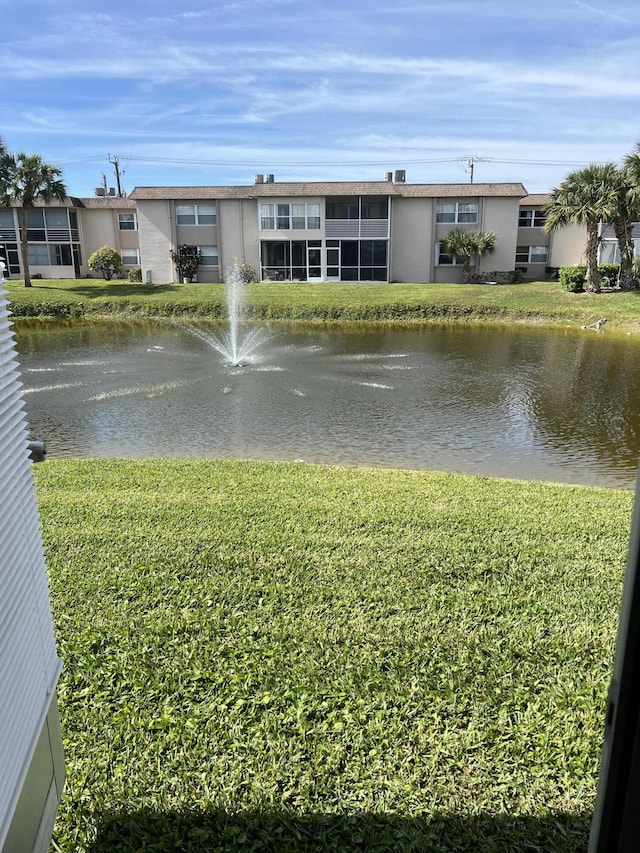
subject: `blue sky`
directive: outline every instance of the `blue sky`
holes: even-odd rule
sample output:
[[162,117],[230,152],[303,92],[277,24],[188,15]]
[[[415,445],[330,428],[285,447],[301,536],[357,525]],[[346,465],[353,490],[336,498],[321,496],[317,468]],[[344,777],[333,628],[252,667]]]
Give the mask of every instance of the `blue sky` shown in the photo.
[[572,169],[591,162],[618,161],[640,141],[640,23],[635,0],[541,0],[530,4],[507,0],[213,0],[110,0],[0,1],[1,135],[10,150],[37,153],[62,168],[69,193],[86,197],[102,182],[102,173],[115,185],[108,156],[119,158],[127,192],[137,185],[248,184],[256,173],[273,173],[276,180],[382,180],[386,171],[405,168],[408,182],[468,182],[468,161],[474,158],[474,181],[522,181],[530,192],[546,192]]

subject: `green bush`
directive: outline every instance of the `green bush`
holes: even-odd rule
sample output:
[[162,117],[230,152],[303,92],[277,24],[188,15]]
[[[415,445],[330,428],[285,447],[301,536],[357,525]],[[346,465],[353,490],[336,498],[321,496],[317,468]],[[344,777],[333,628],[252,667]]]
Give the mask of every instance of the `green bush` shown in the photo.
[[135,266],[129,270],[128,275],[128,280],[131,282],[142,282],[142,271],[140,266]]
[[586,274],[586,266],[572,266],[561,267],[559,271],[559,281],[565,289],[571,292],[580,292],[584,291],[584,285]]
[[[611,263],[607,264],[598,264],[598,271],[603,279],[602,284],[603,286],[614,286],[617,284],[619,271],[619,264]],[[606,281],[604,281],[605,277],[608,281],[608,285]]]
[[119,253],[114,249],[105,245],[90,256],[88,262],[89,269],[101,273],[104,279],[108,281],[116,278],[122,264],[122,259]]

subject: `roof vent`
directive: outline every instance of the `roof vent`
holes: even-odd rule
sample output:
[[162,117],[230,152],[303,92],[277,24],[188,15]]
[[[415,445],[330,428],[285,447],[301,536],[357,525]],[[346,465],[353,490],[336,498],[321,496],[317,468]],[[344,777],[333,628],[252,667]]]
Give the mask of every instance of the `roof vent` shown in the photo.
[[256,173],[254,177],[254,183],[257,184],[262,184],[264,181],[264,175],[259,173]]
[[395,173],[394,179],[395,183],[405,183],[406,175],[406,174],[405,170],[396,170]]
[[274,183],[274,174],[267,174],[264,176],[266,184],[267,183]]

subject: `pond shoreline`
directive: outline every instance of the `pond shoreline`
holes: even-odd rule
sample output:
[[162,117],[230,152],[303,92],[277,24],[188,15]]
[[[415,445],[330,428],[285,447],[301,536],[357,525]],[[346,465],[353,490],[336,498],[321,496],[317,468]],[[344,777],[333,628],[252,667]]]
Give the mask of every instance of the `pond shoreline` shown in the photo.
[[[573,294],[561,288],[557,282],[534,282],[525,284],[501,286],[445,284],[317,284],[312,285],[259,283],[244,286],[243,316],[246,321],[276,321],[322,323],[350,322],[405,326],[460,323],[582,328],[607,317],[607,332],[634,336],[640,334],[640,292],[621,292]],[[227,314],[224,284],[174,285],[148,286],[126,282],[103,282],[95,280],[47,280],[26,289],[18,282],[4,282],[9,295],[14,322],[30,319],[141,319],[224,320]]]

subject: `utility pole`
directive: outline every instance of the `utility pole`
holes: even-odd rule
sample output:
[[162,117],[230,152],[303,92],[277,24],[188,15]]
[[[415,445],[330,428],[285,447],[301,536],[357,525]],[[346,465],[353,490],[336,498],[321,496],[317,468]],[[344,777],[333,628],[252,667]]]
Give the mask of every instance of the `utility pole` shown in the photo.
[[119,159],[116,155],[108,155],[107,159],[109,163],[113,165],[116,182],[116,189],[118,197],[125,197],[125,194],[122,189],[121,177],[124,173],[124,169],[121,169]]
[[487,158],[480,157],[473,155],[468,155],[458,158],[458,162],[463,171],[468,172],[470,176],[470,183],[473,184],[474,180],[474,167],[476,162],[480,162],[486,160]]

